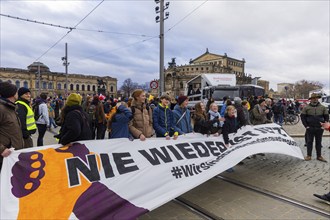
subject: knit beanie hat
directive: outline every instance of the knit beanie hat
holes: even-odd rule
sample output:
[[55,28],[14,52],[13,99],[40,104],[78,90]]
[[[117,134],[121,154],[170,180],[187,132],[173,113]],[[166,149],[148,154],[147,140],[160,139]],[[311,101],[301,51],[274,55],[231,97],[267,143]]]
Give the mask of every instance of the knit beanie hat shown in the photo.
[[68,96],[66,104],[67,106],[80,105],[82,100],[82,98],[79,94],[75,93],[72,93]]
[[30,90],[28,88],[22,87],[20,89],[19,87],[18,94],[19,98],[20,97],[26,93],[30,92]]
[[266,100],[264,99],[259,99],[258,103],[260,104]]
[[0,96],[4,98],[8,98],[11,97],[15,95],[17,91],[17,87],[15,85],[8,82],[0,82]]
[[181,105],[184,101],[188,99],[188,97],[186,96],[179,96],[177,103],[178,101],[178,105]]

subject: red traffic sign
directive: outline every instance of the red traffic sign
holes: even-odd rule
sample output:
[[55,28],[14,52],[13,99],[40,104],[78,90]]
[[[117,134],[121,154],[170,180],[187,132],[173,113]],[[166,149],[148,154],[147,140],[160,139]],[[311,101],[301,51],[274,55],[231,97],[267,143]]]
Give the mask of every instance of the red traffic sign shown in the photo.
[[158,87],[158,82],[155,80],[154,80],[150,82],[150,88],[153,89],[157,89]]

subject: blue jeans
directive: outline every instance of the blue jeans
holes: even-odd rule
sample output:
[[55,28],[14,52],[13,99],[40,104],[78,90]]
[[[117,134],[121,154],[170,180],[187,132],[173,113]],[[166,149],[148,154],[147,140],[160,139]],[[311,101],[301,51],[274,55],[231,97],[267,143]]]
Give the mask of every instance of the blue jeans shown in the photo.
[[281,127],[283,123],[283,114],[274,114],[274,122],[280,125]]

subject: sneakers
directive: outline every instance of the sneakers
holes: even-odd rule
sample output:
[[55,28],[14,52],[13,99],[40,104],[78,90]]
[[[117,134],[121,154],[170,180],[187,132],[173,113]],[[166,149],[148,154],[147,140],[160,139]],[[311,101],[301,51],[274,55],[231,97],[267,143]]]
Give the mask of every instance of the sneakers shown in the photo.
[[330,199],[327,195],[327,194],[322,195],[314,194],[313,193],[314,196],[320,199],[330,202]]
[[318,160],[322,162],[327,162],[322,156],[318,156],[320,157],[317,157],[317,161]]
[[305,156],[304,160],[306,161],[310,161],[311,160],[311,156]]

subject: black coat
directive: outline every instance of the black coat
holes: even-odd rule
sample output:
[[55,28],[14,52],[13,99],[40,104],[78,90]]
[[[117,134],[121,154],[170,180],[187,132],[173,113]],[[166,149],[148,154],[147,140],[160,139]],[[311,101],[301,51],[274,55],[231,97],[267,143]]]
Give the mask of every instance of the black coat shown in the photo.
[[206,134],[211,134],[211,128],[214,123],[219,121],[219,119],[217,118],[212,119],[214,120],[209,120],[206,118],[200,115],[194,115],[194,131],[199,133]]
[[60,130],[60,134],[56,137],[59,137],[59,143],[65,145],[72,142],[76,141],[87,140],[91,140],[92,138],[91,130],[89,125],[88,118],[88,114],[83,111],[81,106],[79,106],[75,105],[75,106],[66,107],[64,111],[65,116],[64,121]]
[[222,130],[223,137],[225,142],[225,144],[227,144],[229,143],[229,139],[228,135],[231,133],[236,133],[238,129],[238,125],[237,120],[235,117],[229,117],[226,113],[225,117],[225,121]]

